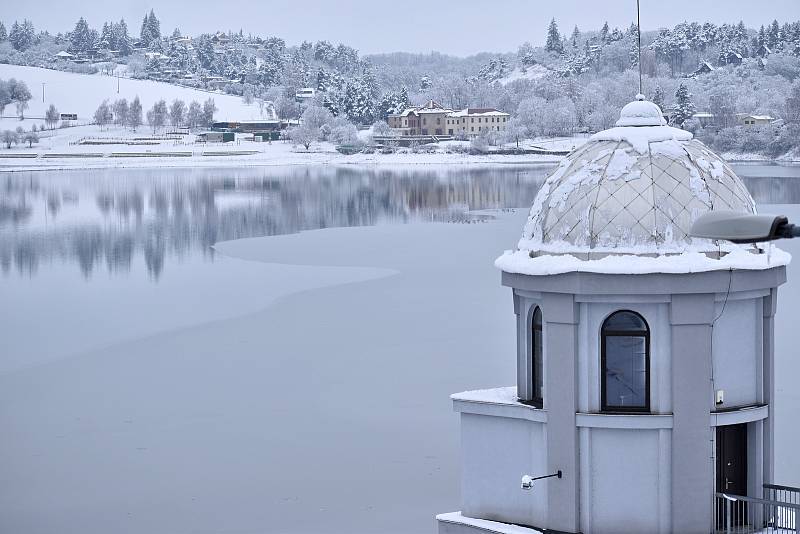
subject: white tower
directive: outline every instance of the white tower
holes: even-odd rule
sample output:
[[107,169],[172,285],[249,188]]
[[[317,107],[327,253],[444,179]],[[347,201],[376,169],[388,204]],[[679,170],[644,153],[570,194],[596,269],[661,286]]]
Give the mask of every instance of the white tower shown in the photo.
[[[773,480],[773,428],[770,410],[774,397],[773,324],[778,286],[784,282],[789,255],[775,248],[744,246],[691,238],[688,231],[696,217],[711,210],[755,211],[754,202],[741,181],[721,159],[687,132],[667,126],[657,105],[641,100],[625,105],[616,127],[599,133],[567,157],[545,183],[536,198],[517,249],[497,258],[504,285],[512,289],[517,328],[517,387],[459,393],[451,397],[461,420],[462,468],[462,512],[438,515],[439,533],[515,532],[624,533],[709,533],[715,526],[720,492],[762,497],[762,485]],[[560,471],[562,476],[533,480],[528,492],[520,488],[520,478],[553,475]]]

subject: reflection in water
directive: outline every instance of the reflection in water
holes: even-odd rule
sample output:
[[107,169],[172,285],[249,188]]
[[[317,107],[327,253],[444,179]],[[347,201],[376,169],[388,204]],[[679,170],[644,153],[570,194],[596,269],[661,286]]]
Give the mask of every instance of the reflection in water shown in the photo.
[[86,278],[104,263],[109,273],[126,273],[133,262],[141,258],[152,278],[157,279],[168,261],[196,252],[213,259],[212,245],[219,241],[332,227],[372,225],[384,222],[432,221],[453,222],[475,222],[483,217],[468,212],[472,210],[529,206],[551,166],[511,167],[499,168],[429,167],[422,170],[403,170],[305,167],[273,169],[199,170],[120,170],[65,172],[11,173],[0,179],[0,266],[5,274],[32,276],[41,265],[56,261],[77,263]]

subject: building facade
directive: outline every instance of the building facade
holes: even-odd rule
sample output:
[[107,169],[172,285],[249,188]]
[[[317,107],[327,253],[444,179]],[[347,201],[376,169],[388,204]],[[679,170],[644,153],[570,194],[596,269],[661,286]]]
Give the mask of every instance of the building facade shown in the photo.
[[698,216],[715,208],[753,214],[756,205],[742,182],[722,160],[686,132],[665,126],[660,110],[653,103],[638,101],[625,106],[617,128],[598,133],[564,160],[538,193],[516,250],[497,258],[503,285],[511,288],[516,329],[517,386],[453,394],[454,410],[460,414],[462,458],[461,511],[437,516],[440,534],[523,532],[705,534],[748,524],[766,525],[764,514],[724,518],[725,494],[761,497],[763,484],[774,481],[774,320],[778,287],[785,282],[788,255],[778,250],[713,242],[690,237],[691,224]]
[[461,110],[453,110],[442,106],[435,101],[431,100],[423,106],[408,108],[399,114],[392,114],[388,116],[388,124],[395,134],[403,136],[476,136],[486,132],[500,132],[506,129],[510,114],[491,108],[469,108]]

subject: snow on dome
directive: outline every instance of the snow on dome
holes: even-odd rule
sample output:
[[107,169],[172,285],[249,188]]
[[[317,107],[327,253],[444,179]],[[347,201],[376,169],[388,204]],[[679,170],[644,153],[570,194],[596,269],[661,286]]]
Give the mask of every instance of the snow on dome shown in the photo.
[[616,123],[617,126],[661,126],[666,125],[666,121],[663,117],[662,112],[658,105],[649,101],[643,100],[643,95],[639,94],[636,101],[631,102],[624,106],[621,111],[620,118]]
[[[663,125],[659,126],[625,126],[613,128],[596,134],[583,146],[569,154],[546,180],[536,197],[517,248],[532,262],[537,256],[570,254],[582,261],[599,259],[610,255],[673,256],[685,253],[720,252],[720,245],[708,240],[691,238],[689,234],[692,223],[701,215],[713,209],[755,213],[755,204],[744,184],[721,158],[685,131]],[[625,106],[629,119],[646,106],[662,120],[660,110],[653,103],[638,101]],[[518,270],[519,258],[515,258],[514,270]]]

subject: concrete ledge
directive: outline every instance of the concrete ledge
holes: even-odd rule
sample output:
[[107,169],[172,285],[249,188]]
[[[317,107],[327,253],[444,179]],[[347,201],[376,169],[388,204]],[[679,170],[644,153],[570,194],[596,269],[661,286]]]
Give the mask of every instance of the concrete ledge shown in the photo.
[[439,534],[484,534],[488,533],[505,534],[543,534],[540,530],[504,523],[480,519],[471,518],[463,515],[459,512],[453,512],[437,515],[438,529]]
[[765,419],[769,416],[769,405],[762,405],[760,406],[752,406],[739,409],[721,412],[712,412],[710,424],[712,427],[729,425],[752,422]]
[[576,427],[601,428],[630,429],[671,429],[673,426],[673,416],[670,414],[610,414],[576,413]]
[[468,391],[450,395],[453,402],[453,408],[456,412],[526,420],[543,423],[547,423],[547,411],[519,402],[516,396],[516,387],[503,387],[491,389]]

